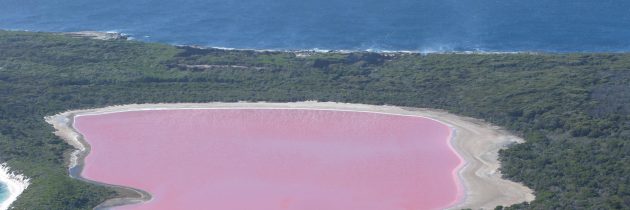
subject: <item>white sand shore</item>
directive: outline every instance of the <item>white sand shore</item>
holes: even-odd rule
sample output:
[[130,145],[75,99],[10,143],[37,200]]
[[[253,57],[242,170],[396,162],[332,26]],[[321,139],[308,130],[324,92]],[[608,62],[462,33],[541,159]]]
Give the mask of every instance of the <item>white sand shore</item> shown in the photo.
[[9,196],[4,200],[0,202],[0,210],[7,210],[10,206],[18,197],[30,184],[29,179],[23,175],[14,173],[10,171],[10,168],[4,163],[0,164],[0,165],[0,182],[6,184],[9,192]]
[[59,33],[61,34],[73,37],[86,38],[88,38],[100,40],[126,40],[130,37],[121,33],[115,32],[110,32],[90,31],[80,31],[78,32],[69,32]]
[[[533,191],[522,184],[503,179],[499,171],[498,150],[512,143],[519,143],[523,140],[504,131],[497,127],[476,119],[458,116],[440,110],[386,106],[307,101],[305,102],[283,103],[248,103],[244,102],[234,103],[207,103],[191,104],[187,103],[165,104],[138,104],[115,106],[86,110],[77,110],[69,111],[53,116],[46,117],[46,121],[53,125],[57,129],[55,133],[77,149],[70,155],[68,164],[71,168],[82,164],[82,160],[89,151],[89,146],[81,139],[81,135],[74,130],[72,123],[75,116],[101,114],[130,111],[176,109],[303,109],[336,110],[385,113],[389,114],[419,116],[433,119],[448,125],[454,129],[454,135],[451,143],[453,147],[465,161],[464,166],[457,172],[463,185],[465,194],[460,202],[455,205],[450,209],[470,208],[475,209],[492,209],[498,205],[508,206],[514,204],[534,200]],[[147,194],[127,201],[120,198],[106,202],[103,206],[121,205],[127,202],[132,203],[149,200],[151,196]],[[144,194],[139,190],[133,190],[137,193]]]

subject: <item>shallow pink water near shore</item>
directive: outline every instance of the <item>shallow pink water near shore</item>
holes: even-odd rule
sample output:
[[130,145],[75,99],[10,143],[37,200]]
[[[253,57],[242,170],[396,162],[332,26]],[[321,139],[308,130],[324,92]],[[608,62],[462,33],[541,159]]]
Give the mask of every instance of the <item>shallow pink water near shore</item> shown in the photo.
[[153,199],[147,203],[125,206],[116,209],[187,209],[230,210],[385,210],[438,209],[453,205],[462,195],[455,171],[462,161],[449,145],[450,127],[427,118],[360,112],[286,109],[205,109],[200,110],[172,110],[138,111],[76,117],[74,125],[91,146],[92,151],[86,158],[82,177],[96,181],[141,189],[152,194]]

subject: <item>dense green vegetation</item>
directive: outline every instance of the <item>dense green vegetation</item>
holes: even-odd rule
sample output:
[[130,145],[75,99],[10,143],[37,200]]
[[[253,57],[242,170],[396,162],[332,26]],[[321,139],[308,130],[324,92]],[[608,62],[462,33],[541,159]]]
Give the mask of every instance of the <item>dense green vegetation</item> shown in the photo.
[[437,54],[421,55],[417,54],[333,53],[318,53],[302,56],[286,52],[268,52],[208,50],[128,41],[101,41],[43,33],[15,32],[0,31],[0,162],[8,162],[10,166],[32,178],[32,184],[15,204],[16,209],[87,209],[116,194],[112,190],[71,179],[67,175],[63,155],[71,147],[52,134],[53,130],[42,117],[71,109],[100,107],[119,104],[169,102],[250,101],[293,101],[312,100],[438,108],[462,115],[480,118],[501,126],[525,138],[527,142],[501,151],[502,171],[507,178],[524,183],[536,191],[537,199],[531,203],[515,205],[510,208],[540,209],[630,209],[630,93],[630,54]]

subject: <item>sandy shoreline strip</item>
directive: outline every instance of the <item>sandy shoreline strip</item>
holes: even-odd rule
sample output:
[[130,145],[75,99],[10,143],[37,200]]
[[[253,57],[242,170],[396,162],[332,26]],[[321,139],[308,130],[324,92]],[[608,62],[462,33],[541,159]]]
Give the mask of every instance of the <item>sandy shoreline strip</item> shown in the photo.
[[112,207],[140,203],[150,201],[152,195],[142,190],[133,188],[102,183],[83,178],[81,175],[84,163],[84,158],[90,153],[90,145],[86,142],[84,140],[81,134],[74,129],[74,117],[83,113],[89,113],[91,110],[75,110],[52,116],[45,117],[45,120],[55,128],[55,134],[64,140],[76,149],[67,154],[66,161],[69,171],[69,176],[76,179],[87,182],[114,188],[122,197],[112,198],[98,205],[93,209],[108,209]]
[[4,210],[9,209],[10,206],[18,197],[30,184],[29,179],[23,175],[12,173],[6,163],[2,163],[0,166],[0,182],[6,184],[8,191],[8,197],[4,200],[0,202],[0,210]]
[[[386,106],[307,101],[305,102],[281,103],[268,103],[264,102],[252,103],[243,102],[233,103],[186,103],[164,104],[132,104],[85,110],[75,110],[69,111],[44,118],[56,129],[55,133],[77,149],[68,156],[68,164],[72,177],[89,182],[95,182],[81,178],[80,173],[83,163],[83,159],[90,151],[89,145],[83,140],[81,135],[73,127],[74,116],[93,115],[119,112],[149,110],[190,109],[306,109],[351,111],[384,113],[388,114],[416,116],[429,118],[450,126],[453,130],[451,145],[465,162],[463,166],[458,170],[457,174],[465,191],[461,200],[449,209],[471,208],[476,209],[492,209],[498,205],[508,206],[514,204],[534,200],[533,191],[522,184],[503,179],[499,171],[498,150],[510,144],[523,142],[523,140],[504,131],[497,127],[476,119],[458,116],[440,110]],[[151,195],[139,189],[133,189],[121,186],[113,186],[123,193],[125,197],[110,199],[96,208],[104,208],[147,201],[151,199]]]

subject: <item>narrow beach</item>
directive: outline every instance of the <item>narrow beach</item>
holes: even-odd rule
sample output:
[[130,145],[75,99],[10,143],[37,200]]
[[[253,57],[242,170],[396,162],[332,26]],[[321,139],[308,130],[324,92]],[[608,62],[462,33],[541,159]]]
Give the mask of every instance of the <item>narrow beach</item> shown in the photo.
[[[67,111],[54,116],[46,117],[46,121],[52,125],[57,130],[55,133],[77,149],[68,155],[68,165],[72,172],[71,176],[85,181],[89,181],[80,177],[80,172],[85,156],[90,152],[90,147],[73,127],[73,120],[75,116],[146,110],[185,109],[298,109],[337,110],[381,113],[423,117],[433,119],[449,126],[453,129],[451,144],[453,148],[463,160],[464,164],[455,172],[462,186],[464,195],[462,195],[460,201],[453,205],[452,209],[470,208],[477,209],[491,209],[498,205],[506,206],[534,199],[533,191],[519,183],[502,179],[499,170],[498,151],[509,144],[523,142],[520,138],[513,136],[497,127],[479,120],[458,116],[439,110],[385,106],[305,101],[307,102],[283,103],[217,103],[189,104],[185,103],[173,104],[138,104],[115,106],[96,109]],[[150,195],[144,191],[122,187],[116,188],[130,196],[109,200],[99,207],[108,207],[146,201],[150,200]]]
[[0,200],[0,210],[4,210],[9,209],[10,206],[18,197],[29,185],[30,183],[28,178],[20,174],[16,174],[11,172],[10,168],[5,163],[1,163],[0,166],[0,182],[4,183],[7,187],[8,193],[8,197],[4,200]]

